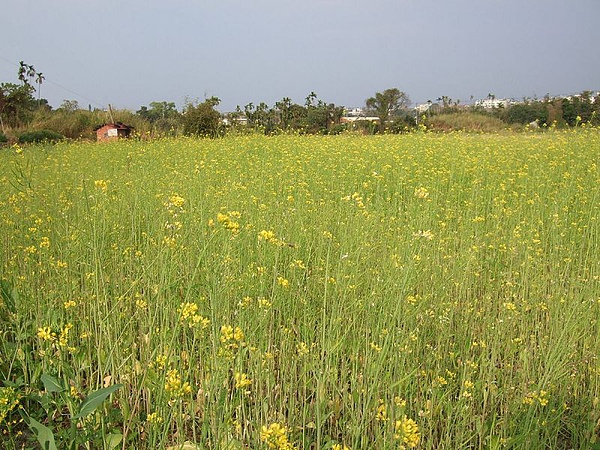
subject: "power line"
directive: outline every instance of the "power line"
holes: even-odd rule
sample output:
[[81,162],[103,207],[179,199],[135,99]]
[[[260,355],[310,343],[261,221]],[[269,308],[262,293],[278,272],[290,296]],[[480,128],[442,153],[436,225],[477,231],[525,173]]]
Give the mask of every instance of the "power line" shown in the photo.
[[[105,110],[106,106],[99,102],[93,99],[91,99],[64,86],[51,80],[44,76],[45,81],[61,89],[79,97],[101,108]],[[19,67],[19,65],[1,56],[0,55],[0,59],[16,67]]]

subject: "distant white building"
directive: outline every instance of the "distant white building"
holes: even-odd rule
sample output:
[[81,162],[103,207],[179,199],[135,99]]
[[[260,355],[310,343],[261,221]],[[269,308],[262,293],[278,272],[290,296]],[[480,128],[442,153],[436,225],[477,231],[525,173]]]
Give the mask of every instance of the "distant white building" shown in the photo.
[[475,101],[475,107],[481,107],[485,109],[504,108],[508,107],[513,102],[509,99],[497,99],[493,97]]
[[432,107],[433,103],[429,102],[428,103],[418,104],[414,108],[418,114],[423,114],[428,111]]
[[354,108],[347,110],[345,116],[348,117],[359,117],[364,115],[364,110],[361,108]]

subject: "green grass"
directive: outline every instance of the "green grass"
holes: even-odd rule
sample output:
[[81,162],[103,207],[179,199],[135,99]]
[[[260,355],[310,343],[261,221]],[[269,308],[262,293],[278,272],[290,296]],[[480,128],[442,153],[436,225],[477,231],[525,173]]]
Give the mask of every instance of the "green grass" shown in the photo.
[[[0,274],[2,285],[0,360],[0,433],[7,449],[26,447],[36,440],[18,411],[52,430],[57,447],[155,449],[185,443],[206,449],[313,448],[389,449],[416,444],[413,422],[419,429],[418,449],[545,449],[594,448],[598,435],[599,406],[600,217],[600,137],[594,129],[517,135],[414,134],[397,136],[247,136],[213,140],[174,139],[149,142],[77,143],[6,149],[0,153]],[[118,384],[123,386],[83,418],[77,416],[89,395]]]

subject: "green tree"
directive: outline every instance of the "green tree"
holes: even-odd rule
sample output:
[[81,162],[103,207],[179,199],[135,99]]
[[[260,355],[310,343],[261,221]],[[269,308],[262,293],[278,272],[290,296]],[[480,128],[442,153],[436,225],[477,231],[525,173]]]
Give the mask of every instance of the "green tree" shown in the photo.
[[275,104],[275,108],[279,116],[279,122],[280,126],[283,130],[287,130],[290,126],[291,117],[290,112],[291,112],[292,102],[289,97],[284,97],[283,99]]
[[379,126],[379,131],[382,132],[387,128],[389,122],[403,111],[407,109],[411,102],[409,96],[405,93],[396,88],[390,88],[392,89],[387,89],[382,92],[377,92],[374,97],[368,98],[366,101],[366,107],[371,113],[378,117],[380,121]]
[[339,124],[344,111],[344,107],[339,107],[332,103],[328,103],[318,98],[314,92],[312,92],[306,97],[305,106],[307,111],[306,114],[306,132],[328,134],[332,127]]
[[38,104],[40,104],[41,98],[40,99],[41,93],[41,85],[45,79],[42,72],[37,72],[36,75],[35,81],[38,86],[38,91],[37,89],[38,95]]
[[72,113],[78,110],[79,108],[79,104],[77,100],[69,100],[65,99],[61,104],[58,110],[63,111],[67,113]]
[[0,117],[3,127],[6,125],[14,127],[18,126],[26,122],[31,116],[36,107],[36,101],[32,94],[36,90],[26,82],[21,85],[10,83],[2,83],[0,86]]
[[143,106],[135,113],[152,122],[155,122],[162,119],[163,120],[171,118],[176,118],[179,116],[179,112],[177,110],[174,102],[159,101],[161,102],[150,102],[149,107]]
[[198,104],[188,103],[185,108],[183,115],[183,128],[184,134],[207,137],[218,137],[221,133],[222,129],[221,124],[221,114],[214,108],[220,103],[220,99],[214,96]]
[[513,123],[528,124],[532,122],[537,121],[540,125],[547,124],[549,115],[548,108],[548,102],[533,101],[535,102],[516,104],[509,107],[506,111],[504,115],[506,122],[513,124]]
[[244,113],[251,128],[262,130],[266,135],[271,133],[275,130],[276,112],[273,108],[272,110],[266,103],[262,102],[256,106],[252,103],[247,104],[244,108]]

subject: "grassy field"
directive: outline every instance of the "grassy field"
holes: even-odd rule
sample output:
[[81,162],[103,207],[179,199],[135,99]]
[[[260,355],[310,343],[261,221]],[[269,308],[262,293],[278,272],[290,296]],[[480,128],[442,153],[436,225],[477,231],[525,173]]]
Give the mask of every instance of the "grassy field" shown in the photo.
[[38,440],[56,448],[141,449],[179,448],[194,449],[542,449],[599,448],[600,390],[600,136],[596,129],[511,135],[416,134],[389,136],[249,136],[212,140],[177,139],[148,142],[78,143],[0,150],[0,441],[5,449],[38,448]]

